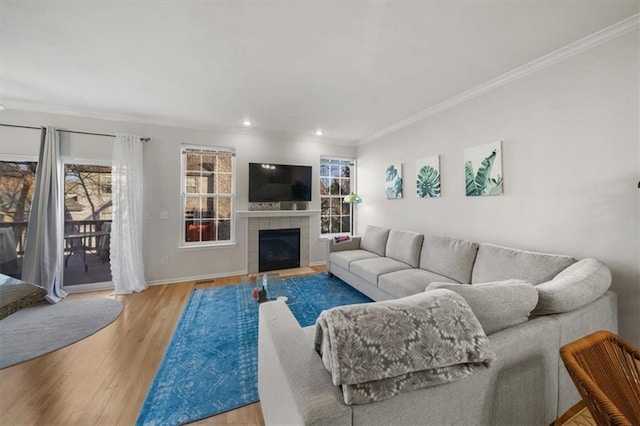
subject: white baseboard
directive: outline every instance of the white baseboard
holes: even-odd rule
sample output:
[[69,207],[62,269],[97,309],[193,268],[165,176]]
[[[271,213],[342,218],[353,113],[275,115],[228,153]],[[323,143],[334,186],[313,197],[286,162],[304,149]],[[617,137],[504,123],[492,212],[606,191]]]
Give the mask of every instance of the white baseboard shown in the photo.
[[[245,275],[249,272],[246,269],[241,271],[235,271],[213,274],[201,275],[185,277],[181,277],[159,280],[147,281],[148,286],[152,286],[183,283],[191,281],[195,281],[214,280],[212,279],[240,275]],[[68,286],[63,289],[69,294],[107,290],[113,290],[113,286],[112,282],[102,282],[100,283],[81,284],[72,286]],[[321,261],[317,262],[310,262],[308,266],[322,266],[326,265],[326,261]]]
[[146,283],[150,286],[181,283],[191,281],[195,281],[212,280],[216,278],[226,277],[230,276],[239,275],[244,275],[248,273],[246,269],[242,271],[234,271],[215,274],[200,275],[196,276],[184,277],[180,277],[168,279],[148,281]]

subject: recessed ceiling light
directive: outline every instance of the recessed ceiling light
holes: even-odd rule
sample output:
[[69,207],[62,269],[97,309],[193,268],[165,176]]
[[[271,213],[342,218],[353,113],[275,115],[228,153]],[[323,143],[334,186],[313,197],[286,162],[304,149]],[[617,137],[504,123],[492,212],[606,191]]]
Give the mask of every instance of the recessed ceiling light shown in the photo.
[[2,104],[0,104],[0,110],[4,110],[5,108],[6,107]]
[[248,127],[252,126],[253,123],[249,119],[245,119],[242,121],[242,125],[246,127]]
[[322,129],[318,129],[317,131],[316,129],[315,135],[320,136],[324,135],[323,134],[323,133]]

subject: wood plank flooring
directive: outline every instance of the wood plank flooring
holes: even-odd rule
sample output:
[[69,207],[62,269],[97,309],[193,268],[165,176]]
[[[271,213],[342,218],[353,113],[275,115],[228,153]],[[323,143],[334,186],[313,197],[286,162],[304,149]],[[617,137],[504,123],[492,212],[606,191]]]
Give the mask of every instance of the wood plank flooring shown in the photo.
[[[214,282],[199,284],[189,282],[151,287],[142,293],[124,296],[111,296],[109,291],[104,291],[70,295],[70,299],[93,297],[115,298],[123,303],[124,309],[119,318],[103,330],[75,344],[35,359],[0,371],[0,425],[133,425],[135,421],[185,304],[194,288],[213,287],[237,284],[242,280],[240,276],[217,278]],[[194,423],[200,425],[264,425],[259,402]],[[312,267],[315,272],[324,271],[324,267]]]

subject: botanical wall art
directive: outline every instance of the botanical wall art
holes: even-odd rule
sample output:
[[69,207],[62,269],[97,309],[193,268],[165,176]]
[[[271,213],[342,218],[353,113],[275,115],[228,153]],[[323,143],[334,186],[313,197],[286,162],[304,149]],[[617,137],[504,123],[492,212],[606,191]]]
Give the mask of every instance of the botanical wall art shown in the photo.
[[502,195],[503,191],[502,152],[501,141],[465,149],[464,155],[465,159],[465,170],[466,196]]
[[417,178],[416,183],[416,189],[417,193],[420,198],[427,198],[440,197],[441,191],[439,155],[417,160],[416,165]]
[[386,168],[385,185],[385,189],[386,195],[388,199],[398,199],[403,198],[402,166],[402,164],[391,164]]

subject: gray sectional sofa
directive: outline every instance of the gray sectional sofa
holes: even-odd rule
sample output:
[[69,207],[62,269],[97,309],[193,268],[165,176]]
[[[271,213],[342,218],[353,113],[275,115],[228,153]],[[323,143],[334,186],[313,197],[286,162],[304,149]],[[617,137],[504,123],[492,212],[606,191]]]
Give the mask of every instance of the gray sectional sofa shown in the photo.
[[376,301],[403,298],[436,288],[444,288],[456,292],[466,300],[488,336],[489,343],[497,358],[490,368],[479,370],[469,377],[450,383],[407,392],[386,400],[358,405],[345,405],[340,387],[334,385],[313,345],[315,327],[301,328],[285,304],[281,302],[264,303],[260,308],[258,385],[264,418],[267,424],[399,425],[404,424],[437,425],[547,425],[580,400],[559,356],[559,346],[597,330],[617,331],[617,302],[615,294],[608,290],[611,280],[609,268],[597,260],[531,252],[439,236],[424,235],[408,231],[369,226],[363,236],[338,244],[331,241],[328,247],[327,270]]

